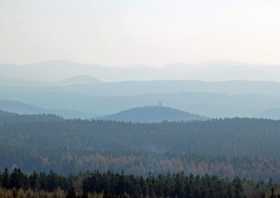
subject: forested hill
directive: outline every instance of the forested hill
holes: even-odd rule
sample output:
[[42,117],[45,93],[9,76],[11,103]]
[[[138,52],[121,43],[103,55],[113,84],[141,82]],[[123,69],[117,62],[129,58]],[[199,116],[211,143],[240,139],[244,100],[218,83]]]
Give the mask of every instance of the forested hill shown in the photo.
[[0,138],[6,140],[1,144],[8,144],[11,146],[29,147],[36,150],[40,150],[45,142],[44,149],[61,149],[66,147],[71,150],[118,151],[142,151],[158,153],[178,153],[193,154],[205,156],[253,156],[257,157],[268,156],[280,158],[280,153],[278,152],[280,148],[279,140],[280,136],[280,121],[253,119],[240,119],[242,118],[213,120],[187,123],[183,122],[167,122],[148,124],[142,124],[106,121],[70,120],[66,120],[53,116],[45,115],[31,116],[20,116],[13,114],[7,114],[8,117],[14,115],[14,117],[8,119],[2,116],[0,123]]
[[199,115],[193,114],[183,111],[169,107],[161,106],[145,106],[141,107],[137,107],[130,109],[114,114],[103,117],[99,119],[107,120],[118,121],[135,122],[144,123],[149,123],[167,121],[186,121],[205,120],[208,118]]
[[45,114],[31,115],[33,114],[27,115],[22,115],[15,113],[8,112],[0,110],[0,123],[13,123],[18,124],[22,122],[28,122],[32,123],[37,122],[45,122],[60,121],[64,119],[60,117],[52,114]]
[[143,124],[107,121],[87,120],[68,120],[49,115],[27,116],[0,112],[0,137],[1,141],[0,148],[0,168],[13,167],[19,167],[25,170],[55,170],[62,173],[71,173],[83,170],[105,170],[124,171],[139,175],[146,175],[150,172],[154,173],[184,171],[188,173],[205,174],[205,173],[230,176],[238,175],[255,178],[273,178],[280,179],[280,153],[280,146],[279,142],[280,136],[280,121],[238,118],[190,122],[168,122]]

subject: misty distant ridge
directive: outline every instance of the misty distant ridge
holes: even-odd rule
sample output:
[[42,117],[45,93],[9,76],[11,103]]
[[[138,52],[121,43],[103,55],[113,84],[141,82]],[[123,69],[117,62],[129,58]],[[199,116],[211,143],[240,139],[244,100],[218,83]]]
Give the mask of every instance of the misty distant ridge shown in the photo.
[[[119,121],[123,122],[146,123],[157,123],[165,121],[176,122],[206,121],[210,118],[186,112],[176,109],[170,107],[156,106],[146,106],[142,107],[137,107],[119,112],[119,113],[96,118],[98,120]],[[32,121],[32,119],[37,117],[42,118],[51,118],[61,119],[63,118],[55,114],[48,113],[48,111],[43,111],[39,112],[33,111],[33,114],[30,109],[30,111],[21,112],[14,107],[9,110],[8,108],[3,108],[2,109],[0,105],[0,118],[13,118],[19,120],[16,118],[24,118],[24,116]],[[18,103],[14,102],[18,107],[20,106]],[[24,106],[24,104],[20,105],[22,106]]]
[[19,101],[11,100],[0,100],[0,110],[3,111],[14,113],[23,114],[38,114],[45,113],[48,111],[45,109],[34,105],[30,105]]
[[66,85],[89,85],[97,83],[99,83],[103,82],[98,79],[88,75],[80,75],[78,76],[74,76],[70,78],[68,78],[60,82],[61,84]]
[[[44,61],[36,63],[17,65],[19,64],[0,64],[0,78],[8,76],[12,78],[19,79],[23,77],[34,81],[38,80],[39,81],[44,80],[49,82],[69,78],[70,76],[83,75],[85,74],[91,76],[107,81],[127,81],[134,80],[138,81],[147,80],[196,80],[213,81],[240,80],[263,81],[279,81],[278,74],[280,71],[280,67],[276,65],[260,65],[243,63],[235,62],[237,63],[229,62],[206,63],[194,64],[180,63],[161,65],[162,66],[133,64],[127,65],[113,65],[91,64],[85,64],[64,60],[53,60],[48,61]],[[260,69],[265,67],[267,70]]]
[[27,115],[33,115],[50,114],[60,116],[66,118],[88,118],[90,117],[90,113],[88,114],[81,112],[69,109],[52,109],[38,106],[24,103],[20,101],[12,100],[0,100],[0,111],[5,112],[12,114]]
[[[194,111],[193,110],[187,111],[182,110],[179,108],[173,108],[168,106],[154,105],[146,105],[144,106],[138,105],[138,107],[128,108],[122,108],[119,112],[115,113],[108,113],[102,116],[98,115],[94,109],[82,112],[77,110],[69,109],[58,109],[48,108],[40,106],[29,104],[24,103],[20,101],[12,100],[0,100],[0,111],[12,113],[22,115],[35,115],[50,114],[59,116],[68,119],[78,118],[85,119],[92,119],[117,121],[128,122],[143,123],[147,123],[167,121],[173,121],[178,122],[182,121],[186,122],[191,121],[200,121],[207,120],[211,118],[221,118],[244,117],[259,118],[279,120],[280,118],[280,108],[274,108],[268,109],[254,113],[255,112],[248,112],[252,115],[244,116],[240,115],[226,116],[204,116],[203,111],[201,114],[195,113],[189,113]],[[213,104],[213,112],[217,112],[221,109],[214,109],[215,106]],[[107,106],[99,106],[99,108],[105,110]],[[249,104],[249,101],[243,101],[245,102]],[[116,99],[114,96],[112,100]]]
[[[191,81],[136,81],[106,82],[98,80],[94,77],[82,76],[82,78],[78,77],[70,78],[64,82],[60,81],[55,83],[45,85],[39,84],[33,85],[22,83],[10,85],[0,84],[0,100],[12,99],[16,101],[38,107],[25,110],[37,113],[43,111],[54,112],[67,117],[76,117],[89,118],[111,114],[138,106],[149,106],[161,101],[167,106],[171,106],[177,109],[209,117],[267,117],[266,111],[279,108],[280,94],[280,83],[274,82],[231,81],[221,82]],[[280,116],[274,116],[275,118],[280,119]]]
[[[193,114],[179,110],[174,108],[161,106],[144,106],[142,107],[137,107],[122,111],[118,113],[113,114],[101,117],[97,117],[97,119],[106,120],[116,121],[131,122],[147,123],[167,121],[182,121],[207,120],[208,118],[199,115]],[[86,116],[83,117],[81,112],[77,112],[64,110],[58,111],[48,109],[35,106],[12,100],[0,100],[0,110],[2,114],[16,115],[32,115],[51,114],[61,116],[65,118],[91,118]],[[71,113],[73,114],[71,117]]]
[[[264,81],[229,80],[223,81],[217,77],[214,81],[209,81],[209,78],[204,78],[203,74],[208,74],[208,70],[201,70],[192,72],[184,70],[192,69],[192,65],[185,64],[181,63],[160,68],[144,67],[114,67],[98,65],[82,64],[72,62],[56,61],[45,62],[23,65],[0,65],[0,99],[5,100],[10,99],[34,106],[34,108],[21,109],[9,107],[8,110],[12,110],[18,113],[36,113],[45,112],[56,113],[61,116],[69,118],[84,118],[88,119],[112,114],[135,107],[149,106],[161,101],[166,105],[184,111],[213,118],[236,117],[247,117],[270,118],[271,114],[269,111],[273,110],[273,119],[280,119],[280,114],[276,113],[280,107],[279,103],[280,99],[280,82]],[[240,63],[236,65],[232,64],[227,66],[231,70],[216,70],[220,77],[231,73],[233,68],[245,75],[252,76],[240,70],[242,68],[246,70],[251,67],[247,65],[243,68]],[[181,79],[182,75],[187,80],[171,79],[175,76]],[[39,83],[30,77],[34,76],[39,79]],[[190,80],[200,74],[198,80]],[[273,72],[277,77],[280,72]],[[19,80],[24,78],[29,80]],[[184,69],[183,73],[180,69]],[[269,69],[266,71],[273,71]],[[114,78],[107,78],[109,76]]]
[[163,106],[144,106],[142,107],[137,107],[133,108],[114,114],[99,118],[100,119],[104,120],[121,121],[126,122],[145,123],[151,123],[167,121],[198,121],[207,120],[208,118],[198,115],[182,111],[174,108]]

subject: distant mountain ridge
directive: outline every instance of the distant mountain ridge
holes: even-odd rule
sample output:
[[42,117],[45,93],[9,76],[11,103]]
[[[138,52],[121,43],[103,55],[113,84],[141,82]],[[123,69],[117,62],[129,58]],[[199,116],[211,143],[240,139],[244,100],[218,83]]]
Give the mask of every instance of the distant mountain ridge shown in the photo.
[[46,113],[47,111],[46,109],[32,105],[27,104],[19,101],[11,100],[0,100],[0,110],[3,111],[14,113],[23,114],[37,114]]
[[[0,64],[0,78],[10,76],[8,77],[19,78],[25,76],[34,80],[46,80],[50,79],[55,80],[62,79],[71,76],[84,74],[93,75],[100,79],[112,81],[129,80],[163,80],[167,79],[174,80],[193,80],[202,79],[208,81],[244,80],[269,81],[271,80],[278,81],[279,65],[267,65],[249,64],[237,62],[213,62],[193,64],[187,63],[180,63],[161,65],[148,64],[144,65],[134,64],[116,65],[81,63],[64,60],[50,60],[41,62],[26,64]],[[270,68],[264,71],[258,68],[264,68]],[[35,74],[30,76],[30,73]]]
[[93,76],[84,75],[80,75],[78,76],[74,76],[70,78],[68,78],[62,81],[61,84],[66,85],[88,85],[102,82],[96,78],[92,77]]
[[51,114],[61,116],[65,118],[88,118],[90,115],[87,114],[82,112],[73,110],[65,109],[51,109],[38,106],[24,103],[20,101],[14,100],[0,100],[0,111],[5,112],[14,113],[12,114],[29,115],[47,114]]
[[[242,81],[232,81],[218,82],[196,81],[124,81],[120,82],[104,81],[97,73],[92,76],[102,80],[98,83],[87,83],[96,81],[89,78],[76,78],[79,74],[78,72],[74,80],[70,78],[70,83],[63,84],[61,79],[51,83],[42,84],[38,83],[23,83],[7,84],[3,83],[1,76],[0,89],[0,99],[11,99],[47,109],[56,114],[71,118],[90,118],[112,114],[136,106],[144,106],[154,104],[158,101],[162,101],[168,106],[206,116],[213,118],[232,117],[257,117],[261,118],[266,117],[266,111],[278,107],[280,98],[280,82]],[[279,119],[279,115],[275,114],[275,118]],[[88,76],[91,73],[83,73]]]
[[198,121],[207,120],[208,118],[199,115],[193,114],[173,108],[169,107],[161,106],[144,106],[142,107],[137,107],[122,111],[118,113],[105,116],[99,119],[105,120],[120,121],[128,122],[143,123],[153,123],[165,121]]

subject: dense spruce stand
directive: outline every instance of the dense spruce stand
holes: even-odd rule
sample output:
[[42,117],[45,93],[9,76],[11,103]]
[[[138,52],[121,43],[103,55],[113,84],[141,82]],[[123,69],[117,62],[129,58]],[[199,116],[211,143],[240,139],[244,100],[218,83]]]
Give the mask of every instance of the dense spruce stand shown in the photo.
[[6,169],[0,173],[0,182],[1,186],[0,193],[0,197],[12,198],[52,197],[79,197],[83,198],[86,197],[90,198],[101,197],[132,197],[137,198],[152,197],[159,198],[157,197],[200,198],[251,198],[259,197],[263,198],[268,197],[278,197],[280,196],[277,192],[277,186],[270,183],[257,183],[239,178],[229,179],[225,179],[214,176],[207,175],[203,176],[186,175],[182,173],[142,177],[143,176],[125,175],[124,173],[100,172],[97,171],[90,173],[81,174],[77,176],[61,176],[51,171],[48,174],[35,172],[27,174],[16,168],[10,172]]

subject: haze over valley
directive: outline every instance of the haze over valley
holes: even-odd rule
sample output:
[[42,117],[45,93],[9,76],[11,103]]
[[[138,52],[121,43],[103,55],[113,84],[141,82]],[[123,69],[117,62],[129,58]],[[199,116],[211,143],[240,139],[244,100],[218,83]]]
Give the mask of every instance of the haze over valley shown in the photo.
[[0,198],[280,198],[280,61],[279,57],[280,45],[280,0],[195,0],[105,0],[0,0]]
[[11,80],[10,81],[3,79],[0,85],[0,106],[2,110],[18,113],[47,113],[56,114],[68,118],[96,118],[137,107],[148,106],[154,106],[160,103],[164,106],[172,107],[180,110],[213,118],[238,117],[245,117],[268,118],[279,119],[279,114],[280,84],[276,81],[247,81],[242,80],[220,81],[188,80],[160,80],[108,81],[100,80],[99,76],[80,75],[54,81],[50,82],[46,81],[25,81]]

